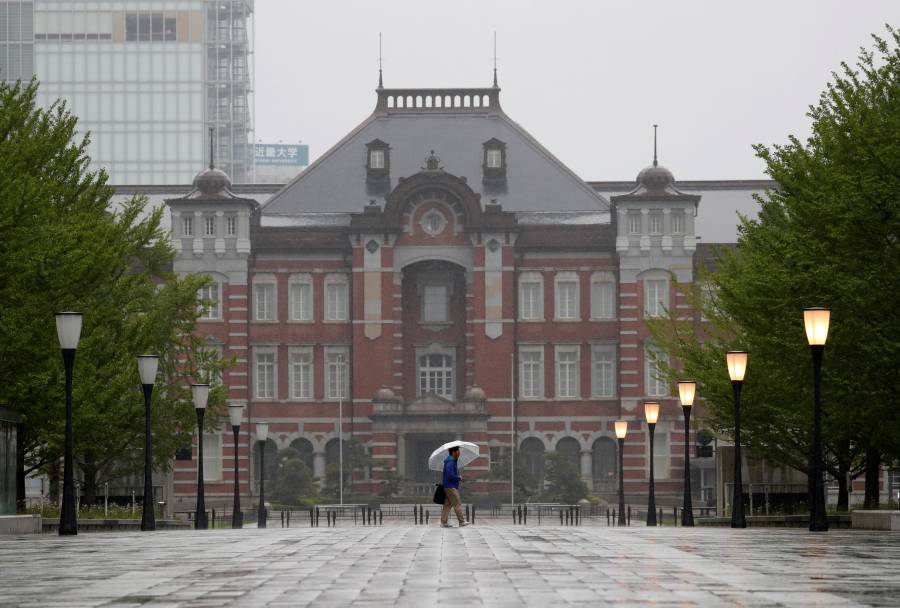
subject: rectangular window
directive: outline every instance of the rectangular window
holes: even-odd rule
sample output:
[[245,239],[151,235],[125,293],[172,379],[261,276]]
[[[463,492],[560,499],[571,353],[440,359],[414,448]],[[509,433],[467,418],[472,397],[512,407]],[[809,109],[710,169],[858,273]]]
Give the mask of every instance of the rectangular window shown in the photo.
[[226,232],[227,236],[236,236],[237,232],[237,216],[226,216]]
[[275,353],[271,352],[265,353],[256,353],[255,358],[255,397],[261,399],[270,399],[275,397]]
[[276,306],[276,285],[273,283],[258,283],[254,285],[254,307],[256,320],[275,320]]
[[312,384],[312,351],[309,347],[302,349],[292,349],[290,356],[290,377],[291,399],[311,399],[313,395]]
[[164,18],[162,13],[151,13],[151,41],[164,41]]
[[297,281],[290,284],[289,294],[291,315],[291,320],[298,321],[312,321],[312,286],[310,282],[306,281]]
[[654,235],[658,235],[662,234],[663,230],[663,216],[661,212],[651,212],[649,215],[649,230],[650,234]]
[[577,319],[579,315],[578,306],[578,284],[577,280],[574,276],[570,278],[558,279],[556,283],[556,317],[559,319]]
[[217,433],[205,433],[203,436],[203,459],[204,479],[207,481],[215,481],[222,479],[221,454],[221,436]]
[[441,354],[428,354],[418,357],[419,390],[418,395],[433,394],[449,399],[453,399],[453,356]]
[[138,13],[138,41],[150,41],[151,21],[151,15],[148,13]]
[[326,348],[326,399],[346,399],[349,385],[349,371],[348,350],[345,348]]
[[384,150],[378,150],[370,150],[369,155],[369,169],[385,169],[385,155]]
[[423,322],[446,322],[448,319],[448,306],[447,287],[442,285],[425,285],[423,292]]
[[544,396],[543,383],[544,378],[543,363],[543,347],[521,349],[519,353],[520,369],[520,393],[522,398],[539,398]]
[[666,362],[665,354],[661,351],[649,346],[645,348],[645,372],[646,392],[647,396],[656,397],[660,397],[667,396],[668,391],[664,375],[660,368],[660,362]]
[[[222,314],[221,305],[221,301],[218,283],[214,283],[201,288],[198,296],[201,301],[200,308],[200,319],[207,320],[214,320],[221,319]],[[206,300],[206,303],[201,302]]]
[[348,298],[348,285],[344,280],[327,282],[326,280],[325,290],[326,304],[326,320],[336,321],[341,320],[347,320]]
[[189,216],[182,219],[182,235],[187,237],[193,236],[193,217]]
[[127,13],[125,17],[125,41],[138,41],[138,17],[137,13]]
[[650,279],[644,281],[645,299],[645,317],[651,318],[662,317],[665,313],[668,306],[668,281],[664,279]]
[[502,168],[502,154],[500,149],[492,148],[486,149],[486,166],[489,168]]
[[591,317],[594,319],[610,319],[615,318],[615,282],[604,280],[596,280],[592,282],[591,305]]
[[557,398],[579,398],[579,377],[578,368],[579,364],[578,347],[557,347],[556,352],[556,394]]
[[683,211],[673,211],[671,214],[672,233],[677,235],[684,234],[685,226],[685,215]]
[[543,319],[543,297],[542,282],[538,279],[524,279],[520,281],[520,319]]
[[662,431],[657,427],[654,437],[654,480],[665,480],[669,478],[669,462],[670,438],[668,432]]
[[593,347],[592,352],[592,395],[596,397],[611,397],[615,395],[615,346],[611,345],[598,345]]
[[176,17],[172,16],[165,16],[164,33],[164,37],[165,41],[177,41],[177,21]]
[[636,235],[641,235],[641,215],[638,213],[629,213],[628,216],[628,228],[629,234]]
[[205,236],[215,236],[215,217],[204,217],[205,232]]

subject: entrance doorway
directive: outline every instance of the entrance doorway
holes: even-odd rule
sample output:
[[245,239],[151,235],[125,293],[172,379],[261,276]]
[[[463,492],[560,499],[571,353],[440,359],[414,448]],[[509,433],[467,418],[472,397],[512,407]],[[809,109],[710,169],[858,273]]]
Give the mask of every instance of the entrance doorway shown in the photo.
[[441,445],[457,438],[453,433],[418,433],[414,434],[406,434],[404,438],[406,455],[405,461],[406,469],[406,479],[411,482],[418,483],[435,483],[440,480],[439,472],[428,470],[428,459],[432,452]]

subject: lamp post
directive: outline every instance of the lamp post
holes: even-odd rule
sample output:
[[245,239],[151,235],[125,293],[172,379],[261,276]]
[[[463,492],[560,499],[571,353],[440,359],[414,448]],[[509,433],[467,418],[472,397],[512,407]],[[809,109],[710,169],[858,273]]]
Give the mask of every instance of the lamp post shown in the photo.
[[646,522],[648,526],[657,526],[655,495],[654,453],[654,435],[656,423],[658,418],[660,405],[656,402],[647,402],[644,404],[645,416],[649,431],[649,445],[650,449],[649,470],[648,512]]
[[679,381],[678,384],[679,395],[684,415],[684,471],[683,494],[683,504],[681,522],[682,526],[686,526],[690,527],[694,526],[692,507],[691,487],[690,464],[690,444],[689,440],[690,426],[690,415],[696,391],[696,382],[690,381]]
[[810,470],[812,477],[809,500],[810,504],[809,531],[828,531],[829,527],[826,509],[823,473],[823,451],[821,433],[821,367],[830,319],[830,310],[825,308],[804,308],[804,323],[813,361],[814,394],[813,427],[813,443],[811,455]]
[[623,460],[624,444],[628,426],[628,422],[624,420],[617,420],[614,424],[618,445],[618,497],[619,509],[617,525],[622,526],[626,525],[624,491],[624,471]]
[[141,527],[141,531],[154,531],[155,527],[154,499],[152,481],[152,422],[151,399],[159,362],[159,357],[155,355],[139,355],[138,360],[138,368],[143,391],[145,410],[145,435],[144,458],[144,486]]
[[77,312],[61,312],[55,314],[57,333],[63,357],[65,372],[65,393],[66,405],[63,492],[62,508],[60,514],[59,535],[77,535],[77,527],[74,480],[73,413],[72,394],[74,359],[80,336],[83,316]]
[[257,528],[266,528],[267,516],[265,505],[264,489],[265,469],[264,461],[265,449],[268,433],[268,423],[256,423],[256,429],[257,441],[259,442],[260,454],[260,481],[259,500],[257,516]]
[[210,384],[191,384],[193,400],[197,416],[198,428],[198,467],[197,490],[196,508],[195,517],[195,529],[208,529],[208,522],[205,507],[203,463],[204,458],[203,453],[203,422],[205,410],[207,405],[210,388]]
[[230,422],[232,427],[234,440],[234,453],[233,457],[234,469],[234,490],[232,516],[232,529],[238,529],[242,527],[242,515],[240,503],[239,484],[238,458],[239,452],[239,434],[243,411],[243,404],[229,404],[229,411]]
[[734,454],[734,469],[731,528],[746,528],[743,501],[742,472],[742,465],[740,431],[740,404],[741,390],[747,364],[748,356],[747,351],[728,351],[726,355],[726,361],[730,378],[732,382],[735,417]]

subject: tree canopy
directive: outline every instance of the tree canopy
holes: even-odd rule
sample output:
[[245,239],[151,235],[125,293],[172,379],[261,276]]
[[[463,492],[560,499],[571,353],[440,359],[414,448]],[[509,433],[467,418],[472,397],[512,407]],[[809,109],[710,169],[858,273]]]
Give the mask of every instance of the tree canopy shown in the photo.
[[[157,354],[162,358],[153,403],[154,460],[158,468],[167,468],[177,448],[189,442],[193,429],[188,379],[219,372],[224,362],[203,352],[203,340],[192,335],[198,312],[197,291],[207,280],[200,276],[176,277],[170,270],[174,252],[161,225],[163,209],[149,209],[146,198],[135,197],[115,208],[105,172],[90,170],[86,136],[78,140],[77,120],[60,101],[45,109],[36,105],[37,82],[28,84],[0,85],[0,307],[0,403],[22,414],[25,423],[20,437],[29,470],[42,469],[52,474],[63,449],[64,425],[63,367],[55,329],[54,312],[65,310],[83,311],[84,322],[74,370],[74,431],[76,460],[82,472],[88,498],[98,484],[139,471],[143,456],[143,404],[136,362],[137,354]],[[209,400],[213,410],[224,400],[220,387]]]
[[723,355],[731,348],[750,352],[742,412],[742,438],[753,451],[806,472],[812,425],[812,381],[811,360],[803,327],[802,308],[813,306],[829,307],[832,315],[823,368],[823,414],[827,470],[842,483],[842,501],[846,506],[846,477],[867,470],[876,477],[883,455],[892,460],[900,456],[900,419],[897,412],[900,310],[892,300],[900,290],[900,65],[900,33],[887,26],[887,37],[873,36],[872,48],[862,48],[854,66],[843,63],[807,114],[811,121],[811,135],[804,141],[791,135],[786,143],[754,148],[777,186],[758,198],[759,216],[740,218],[737,247],[719,249],[713,271],[701,275],[692,297],[710,321],[702,329],[672,313],[666,320],[650,324],[655,338],[685,369],[670,372],[670,377],[693,377],[700,382],[698,392],[708,409],[707,424],[721,435],[731,436],[734,422],[730,386]]

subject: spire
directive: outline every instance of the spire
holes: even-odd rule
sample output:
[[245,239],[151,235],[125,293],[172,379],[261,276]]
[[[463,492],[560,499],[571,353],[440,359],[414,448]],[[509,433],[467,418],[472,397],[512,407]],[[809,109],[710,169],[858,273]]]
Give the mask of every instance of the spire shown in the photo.
[[657,132],[658,124],[653,124],[654,132],[654,136],[653,159],[653,165],[654,167],[658,166],[657,151]]
[[494,31],[494,45],[493,68],[493,87],[498,88],[497,63],[497,38],[496,31]]
[[213,146],[214,138],[214,128],[210,126],[209,131],[209,169],[214,169],[214,144]]
[[382,34],[383,33],[379,32],[379,74],[378,89],[383,89],[382,66]]

